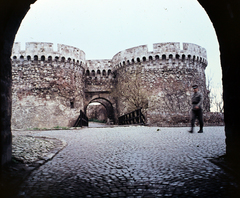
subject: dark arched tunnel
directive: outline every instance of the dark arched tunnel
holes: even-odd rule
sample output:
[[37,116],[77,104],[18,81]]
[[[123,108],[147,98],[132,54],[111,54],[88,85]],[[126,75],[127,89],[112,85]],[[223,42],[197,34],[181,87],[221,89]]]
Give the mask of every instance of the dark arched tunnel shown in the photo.
[[[239,117],[240,107],[239,103],[240,99],[240,95],[237,91],[240,85],[240,64],[239,60],[240,34],[240,0],[198,0],[207,13],[214,26],[220,46],[221,63],[223,78],[224,120],[225,118],[226,148],[226,153],[228,157],[234,159],[240,165],[240,140]],[[11,160],[12,143],[11,128],[11,103],[12,99],[11,92],[12,81],[11,64],[10,56],[15,36],[24,17],[30,8],[30,5],[37,0],[9,0],[0,2],[0,84],[0,165],[2,166]]]
[[105,107],[107,115],[108,120],[110,120],[107,122],[114,124],[115,122],[114,114],[114,110],[112,105],[110,101],[104,98],[98,97],[100,98],[96,98],[90,101],[86,107],[84,108],[85,114],[87,114],[86,111],[87,113],[87,108],[90,103],[96,102],[100,104]]

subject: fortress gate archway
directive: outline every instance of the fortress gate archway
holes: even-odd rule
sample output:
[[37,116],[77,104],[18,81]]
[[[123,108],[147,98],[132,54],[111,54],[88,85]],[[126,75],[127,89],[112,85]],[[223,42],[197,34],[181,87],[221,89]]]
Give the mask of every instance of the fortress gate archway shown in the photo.
[[[114,104],[113,106],[113,103],[109,100],[103,97],[93,96],[90,100],[85,102],[85,104],[84,111],[86,115],[87,111],[87,107],[90,106],[88,105],[94,102],[99,103],[105,107],[107,114],[108,122],[110,122],[112,124],[116,123],[116,120],[114,112],[116,111],[116,108],[113,107],[117,105]],[[115,109],[115,110],[115,111],[113,110]]]
[[[198,0],[198,1],[206,11],[216,31],[220,47],[222,72],[223,72],[223,83],[224,105],[225,130],[226,134],[226,150],[227,156],[237,160],[240,165],[240,140],[239,119],[240,105],[239,107],[240,96],[236,90],[240,87],[240,64],[239,60],[240,32],[240,4],[238,0],[211,0]],[[0,32],[0,110],[0,165],[3,165],[11,160],[12,141],[11,130],[11,99],[12,73],[10,56],[15,36],[22,20],[30,8],[30,5],[37,0],[25,0],[21,1],[13,0],[9,0],[0,2],[0,23],[1,27]]]

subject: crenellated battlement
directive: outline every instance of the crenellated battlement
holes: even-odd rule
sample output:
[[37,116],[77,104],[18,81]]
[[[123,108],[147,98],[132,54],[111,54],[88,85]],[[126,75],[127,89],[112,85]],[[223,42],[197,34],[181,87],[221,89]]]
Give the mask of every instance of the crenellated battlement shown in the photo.
[[86,76],[98,76],[105,77],[110,75],[112,70],[112,63],[111,59],[102,59],[98,60],[87,60],[86,63]]
[[13,62],[22,61],[41,61],[52,62],[73,63],[84,67],[86,62],[85,57],[85,52],[75,47],[70,46],[66,45],[60,44],[57,45],[57,51],[54,51],[53,47],[53,43],[37,42],[30,42],[26,43],[25,50],[21,50],[21,43],[17,42],[13,44],[12,55],[11,57]]
[[[110,59],[86,60],[84,51],[68,45],[58,44],[57,49],[53,48],[53,43],[35,42],[28,42],[22,51],[20,43],[14,43],[11,59],[12,59],[13,105],[13,116],[12,123],[15,128],[23,128],[65,126],[72,126],[76,120],[80,109],[86,109],[88,105],[93,101],[97,101],[104,105],[101,100],[108,100],[113,108],[109,114],[110,120],[128,112],[130,108],[140,107],[144,107],[147,116],[148,124],[165,122],[172,122],[170,117],[175,113],[179,112],[188,114],[191,85],[197,83],[204,96],[203,108],[207,111],[209,110],[208,96],[208,92],[206,88],[205,71],[207,64],[207,54],[205,49],[195,44],[174,42],[162,43],[157,43],[153,44],[153,50],[149,51],[147,45],[142,45],[124,50],[119,52]],[[166,121],[166,115],[170,116]]]
[[102,59],[100,60],[87,60],[86,62],[85,81],[85,91],[89,92],[100,91],[110,91],[114,84],[114,75],[112,72],[112,64],[111,59]]
[[152,61],[181,61],[183,62],[190,61],[194,64],[201,63],[201,65],[204,69],[207,65],[207,56],[206,49],[205,49],[198,45],[190,43],[183,43],[182,50],[179,42],[169,42],[167,43],[157,43],[153,44],[153,51],[148,51],[147,45],[143,45],[136,47],[127,49],[119,52],[115,55],[113,56],[112,61],[114,70],[122,67],[126,65],[130,65],[136,63]]

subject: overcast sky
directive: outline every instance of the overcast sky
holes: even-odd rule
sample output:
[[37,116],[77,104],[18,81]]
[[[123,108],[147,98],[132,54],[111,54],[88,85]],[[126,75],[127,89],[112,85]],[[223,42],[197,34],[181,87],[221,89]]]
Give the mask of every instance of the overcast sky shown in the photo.
[[206,70],[207,75],[213,77],[213,84],[215,87],[221,85],[221,73],[218,41],[212,24],[205,11],[196,0],[37,0],[37,2],[31,6],[31,8],[24,19],[17,34],[15,41],[22,43],[22,49],[25,49],[25,42],[53,42],[56,49],[57,43],[69,45],[79,48],[86,53],[86,59],[110,59],[118,52],[133,47],[146,44],[151,52],[153,43],[168,42],[183,42],[194,43],[203,47],[207,50],[208,62],[208,66]]

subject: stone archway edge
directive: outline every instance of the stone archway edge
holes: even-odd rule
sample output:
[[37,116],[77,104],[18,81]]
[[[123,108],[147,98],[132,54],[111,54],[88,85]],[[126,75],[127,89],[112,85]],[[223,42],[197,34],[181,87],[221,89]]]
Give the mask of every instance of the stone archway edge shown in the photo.
[[[224,106],[225,126],[227,151],[227,155],[239,161],[240,152],[239,139],[240,141],[239,124],[239,118],[240,106],[238,105],[240,100],[240,95],[236,94],[236,90],[240,85],[239,54],[240,38],[239,40],[240,30],[240,23],[239,0],[197,0],[203,6],[214,25],[220,46],[221,58],[221,63],[223,71]],[[11,60],[10,62],[11,51],[15,36],[22,20],[30,8],[30,4],[34,3],[37,0],[26,0],[22,1],[12,0],[1,1],[0,5],[0,22],[1,26],[0,33],[0,70],[1,68],[0,77],[0,106],[1,110],[0,115],[0,164],[1,166],[12,160],[11,159],[11,98],[12,100],[11,91],[12,82],[11,77]]]

